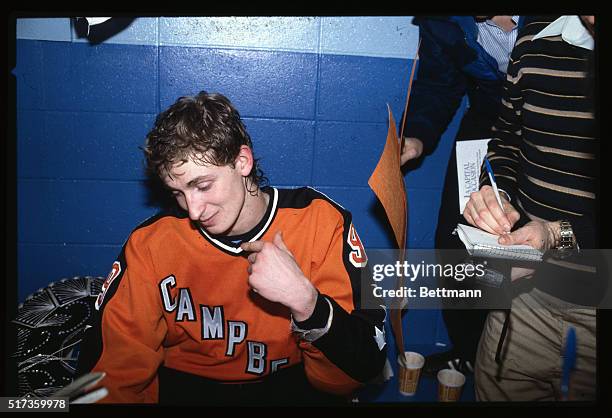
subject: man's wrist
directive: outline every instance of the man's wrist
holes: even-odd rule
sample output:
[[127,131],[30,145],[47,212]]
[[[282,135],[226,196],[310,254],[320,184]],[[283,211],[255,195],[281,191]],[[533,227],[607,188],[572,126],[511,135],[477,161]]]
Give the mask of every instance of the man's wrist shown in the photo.
[[296,294],[306,295],[298,301],[292,306],[290,307],[291,313],[294,319],[299,322],[302,322],[308,319],[312,315],[317,301],[318,293],[315,287],[307,280],[309,279],[304,278],[304,291],[299,292]]
[[291,330],[298,334],[299,338],[309,342],[313,342],[317,340],[328,332],[331,326],[333,319],[333,308],[331,303],[328,298],[318,293],[317,301],[311,317],[302,322],[296,322],[293,316],[291,318]]
[[547,222],[546,227],[547,237],[550,248],[557,248],[560,242],[560,234],[561,228],[560,221],[556,221],[552,222]]

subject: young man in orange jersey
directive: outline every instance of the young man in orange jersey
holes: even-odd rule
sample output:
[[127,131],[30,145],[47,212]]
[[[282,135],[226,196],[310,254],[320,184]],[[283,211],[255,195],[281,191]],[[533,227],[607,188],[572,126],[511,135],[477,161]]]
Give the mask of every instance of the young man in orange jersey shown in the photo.
[[327,197],[311,188],[288,190],[260,186],[264,178],[252,151],[252,143],[236,110],[225,96],[203,92],[194,97],[183,97],[159,115],[144,148],[148,170],[159,177],[178,203],[176,210],[165,211],[145,221],[132,232],[105,283],[96,303],[97,314],[85,336],[79,361],[79,372],[102,371],[107,373],[102,383],[110,392],[102,402],[123,403],[309,404],[342,402],[363,383],[379,375],[386,358],[383,309],[361,309],[360,278],[368,259],[348,212]]

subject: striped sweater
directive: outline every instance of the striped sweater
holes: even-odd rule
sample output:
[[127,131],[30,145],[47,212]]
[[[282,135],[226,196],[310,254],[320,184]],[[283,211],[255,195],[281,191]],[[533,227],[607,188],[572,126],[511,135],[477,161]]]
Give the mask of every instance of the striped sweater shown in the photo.
[[[587,94],[590,84],[587,78],[588,60],[593,51],[571,45],[562,40],[560,36],[543,38],[532,41],[532,37],[553,21],[555,17],[533,18],[527,23],[519,35],[512,54],[504,87],[500,116],[494,127],[487,155],[491,163],[498,185],[512,196],[514,205],[522,214],[521,224],[534,217],[549,221],[570,220],[581,248],[596,248],[596,193],[599,168],[598,149],[592,92]],[[484,170],[481,174],[481,186],[490,183]]]
[[[522,216],[515,228],[521,227],[531,219],[550,221],[566,220],[570,221],[580,248],[598,248],[598,210],[597,193],[599,178],[598,140],[594,112],[593,84],[590,80],[594,52],[568,44],[560,36],[531,39],[557,17],[530,18],[520,32],[512,53],[504,88],[500,115],[494,126],[487,154],[492,166],[498,186],[510,195],[514,206]],[[581,304],[596,304],[596,297],[603,283],[593,274],[579,273],[585,269],[577,265],[568,270],[543,263],[535,282],[537,287],[565,300]],[[582,252],[578,264],[594,265],[593,259]],[[480,186],[490,183],[485,170],[481,170]]]

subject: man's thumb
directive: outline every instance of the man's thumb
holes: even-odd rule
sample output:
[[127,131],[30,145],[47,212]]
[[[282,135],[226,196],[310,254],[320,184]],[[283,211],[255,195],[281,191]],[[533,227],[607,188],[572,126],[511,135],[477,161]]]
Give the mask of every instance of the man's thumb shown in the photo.
[[282,231],[278,231],[275,235],[273,240],[274,244],[283,250],[288,252],[291,253],[291,252],[287,247],[284,242],[282,236]]
[[524,243],[525,239],[525,232],[523,228],[519,228],[519,229],[509,234],[502,235],[498,241],[500,244],[507,245],[513,245],[520,244]]

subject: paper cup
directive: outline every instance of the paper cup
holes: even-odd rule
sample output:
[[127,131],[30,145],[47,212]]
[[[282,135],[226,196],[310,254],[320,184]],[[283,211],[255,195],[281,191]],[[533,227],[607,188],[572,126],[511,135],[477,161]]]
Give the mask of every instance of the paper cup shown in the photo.
[[420,354],[415,352],[405,352],[403,356],[398,356],[399,373],[398,374],[399,392],[405,396],[413,396],[416,392],[421,371],[425,361],[424,357]]
[[438,400],[442,402],[451,402],[458,401],[461,395],[462,388],[466,379],[462,373],[452,369],[442,369],[437,373],[438,385]]

